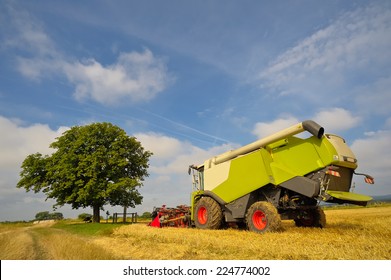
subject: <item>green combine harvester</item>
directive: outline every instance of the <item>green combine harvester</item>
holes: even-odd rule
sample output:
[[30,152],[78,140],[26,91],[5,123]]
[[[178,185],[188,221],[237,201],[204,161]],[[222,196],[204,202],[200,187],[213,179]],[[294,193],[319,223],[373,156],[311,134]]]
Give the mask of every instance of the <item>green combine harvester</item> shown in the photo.
[[[189,171],[193,177],[193,191],[191,195],[191,222],[199,229],[218,229],[228,225],[236,224],[239,228],[247,228],[252,231],[260,233],[279,230],[281,226],[281,219],[292,219],[298,227],[324,227],[326,223],[325,214],[319,206],[320,202],[336,203],[338,204],[347,203],[365,206],[372,198],[368,196],[350,192],[353,174],[365,176],[365,181],[371,184],[375,183],[372,176],[354,172],[357,167],[357,159],[342,137],[331,134],[324,134],[324,128],[310,119],[303,122],[261,139],[240,148],[218,155],[206,160],[203,164],[190,166]],[[305,131],[309,132],[311,137],[304,139],[294,136]]]

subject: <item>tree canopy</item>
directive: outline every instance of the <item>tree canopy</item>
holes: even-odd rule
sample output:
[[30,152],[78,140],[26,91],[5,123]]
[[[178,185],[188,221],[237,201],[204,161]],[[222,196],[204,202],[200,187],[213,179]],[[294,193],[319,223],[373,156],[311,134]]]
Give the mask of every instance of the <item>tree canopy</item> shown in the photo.
[[39,212],[35,215],[35,219],[38,220],[60,220],[64,218],[62,213],[57,212],[51,213],[48,212],[50,211],[42,211],[44,212]]
[[149,158],[153,153],[145,150],[135,137],[128,136],[124,130],[110,123],[94,123],[83,126],[76,126],[66,131],[49,146],[56,151],[50,155],[43,155],[39,153],[32,154],[26,157],[22,164],[22,169],[17,187],[26,189],[26,191],[42,192],[48,197],[56,200],[54,207],[70,204],[75,209],[89,207],[93,208],[93,219],[95,223],[100,221],[99,211],[107,204],[128,207],[134,207],[142,202],[142,197],[137,188],[142,186],[144,178],[148,176]]

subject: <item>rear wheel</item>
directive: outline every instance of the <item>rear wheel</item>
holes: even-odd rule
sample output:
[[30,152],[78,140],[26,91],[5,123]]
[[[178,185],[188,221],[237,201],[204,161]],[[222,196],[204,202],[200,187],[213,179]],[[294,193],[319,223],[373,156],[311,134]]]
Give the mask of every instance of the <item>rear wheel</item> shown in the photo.
[[296,226],[301,227],[317,227],[322,228],[326,226],[326,217],[323,210],[319,207],[315,207],[317,208],[306,209],[308,210],[303,210],[296,219],[294,219]]
[[281,227],[281,219],[276,209],[271,203],[263,201],[253,203],[247,211],[246,220],[247,226],[249,230],[258,233],[271,232],[279,230]]
[[196,203],[195,210],[195,224],[197,228],[204,229],[218,229],[221,227],[222,223],[223,214],[220,206],[215,200],[210,197],[203,197]]

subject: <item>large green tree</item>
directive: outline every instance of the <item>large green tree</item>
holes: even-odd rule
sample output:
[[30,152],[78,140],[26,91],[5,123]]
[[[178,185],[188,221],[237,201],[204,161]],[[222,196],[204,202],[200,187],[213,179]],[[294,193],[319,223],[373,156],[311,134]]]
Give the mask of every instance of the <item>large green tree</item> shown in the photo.
[[22,169],[17,187],[26,189],[26,191],[42,192],[48,197],[56,200],[54,207],[70,204],[75,209],[89,207],[93,207],[93,222],[100,222],[100,211],[104,205],[109,204],[113,206],[118,205],[126,207],[134,207],[142,202],[142,197],[137,189],[142,186],[144,178],[148,176],[149,158],[153,153],[145,150],[135,137],[128,136],[125,131],[118,127],[109,123],[94,123],[89,125],[73,127],[65,132],[49,146],[56,150],[53,154],[45,156],[39,153],[28,155],[22,164]]

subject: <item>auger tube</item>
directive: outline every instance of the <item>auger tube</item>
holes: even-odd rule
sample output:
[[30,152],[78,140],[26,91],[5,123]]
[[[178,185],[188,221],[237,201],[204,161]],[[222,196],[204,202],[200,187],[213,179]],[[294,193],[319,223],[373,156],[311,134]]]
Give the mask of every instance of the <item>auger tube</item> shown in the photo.
[[323,135],[325,129],[315,122],[311,120],[307,120],[302,122],[280,131],[267,137],[258,140],[240,148],[225,153],[212,158],[212,162],[216,165],[232,159],[240,155],[246,154],[253,151],[272,143],[286,138],[293,135],[300,133],[304,131],[307,131],[313,135],[320,139]]

